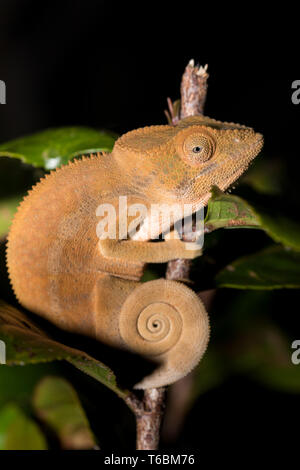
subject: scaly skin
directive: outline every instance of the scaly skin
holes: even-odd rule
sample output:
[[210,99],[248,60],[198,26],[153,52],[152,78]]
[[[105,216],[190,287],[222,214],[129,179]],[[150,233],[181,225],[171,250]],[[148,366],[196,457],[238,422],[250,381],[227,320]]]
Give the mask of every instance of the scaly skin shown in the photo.
[[[184,243],[179,240],[149,241],[149,218],[145,218],[133,240],[99,240],[95,230],[99,220],[95,212],[100,204],[109,203],[117,208],[120,195],[127,196],[127,204],[142,203],[149,209],[152,204],[191,204],[194,212],[209,199],[211,186],[216,185],[223,191],[242,174],[262,147],[262,136],[243,126],[215,121],[206,117],[198,116],[184,119],[176,126],[152,126],[130,132],[118,139],[111,154],[100,154],[72,162],[42,179],[22,202],[15,217],[9,234],[7,250],[7,266],[14,291],[20,303],[30,310],[67,330],[87,335],[114,346],[128,349],[157,359],[161,366],[137,385],[141,389],[169,384],[182,377],[196,365],[204,353],[209,338],[209,326],[206,311],[197,296],[184,285],[172,281],[158,280],[143,284],[139,282],[146,262],[164,262],[176,258],[192,258],[199,255],[199,251],[186,250]],[[157,235],[166,229],[161,222],[153,229]]]

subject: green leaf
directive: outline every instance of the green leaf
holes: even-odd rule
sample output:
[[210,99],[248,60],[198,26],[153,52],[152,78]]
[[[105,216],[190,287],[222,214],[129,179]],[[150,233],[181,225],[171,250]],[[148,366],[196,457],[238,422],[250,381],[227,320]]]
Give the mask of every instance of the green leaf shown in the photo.
[[19,204],[22,199],[22,197],[14,197],[6,199],[0,200],[0,237],[5,236],[7,233],[9,229],[11,222]]
[[117,136],[107,131],[99,131],[85,127],[63,127],[65,128],[48,129],[35,134],[23,137],[4,143],[0,145],[0,156],[18,158],[25,162],[38,167],[42,167],[48,170],[53,169],[67,163],[71,159],[79,155],[93,153],[100,151],[111,151]]
[[36,423],[23,414],[20,408],[13,404],[9,404],[0,410],[0,450],[47,450],[47,445],[44,437]]
[[76,367],[105,385],[112,390],[124,400],[129,392],[118,387],[115,375],[112,370],[101,362],[93,358],[84,352],[67,346],[57,342],[48,337],[47,334],[40,329],[20,310],[0,300],[0,339],[6,343],[6,357],[7,365],[21,365],[52,361],[57,360],[66,360]]
[[217,274],[216,278],[216,282],[219,287],[227,287],[243,289],[268,289],[291,288],[300,288],[300,253],[294,252],[290,248],[274,245],[258,253],[239,258],[233,262]]
[[279,242],[296,250],[300,251],[300,224],[295,222],[280,214],[275,214],[271,210],[267,211],[252,204],[237,196],[222,193],[217,187],[213,187],[212,196],[208,203],[208,208],[205,220],[205,231],[208,232],[221,228],[240,228],[238,227],[263,229],[274,241]]
[[212,196],[208,203],[207,214],[205,220],[205,230],[210,232],[219,228],[236,227],[255,227],[259,228],[259,222],[250,205],[240,197],[222,193],[217,187],[213,187],[212,192]]
[[58,377],[45,377],[37,386],[34,393],[33,404],[37,416],[56,433],[63,449],[91,449],[95,447],[96,443],[87,419],[76,392],[73,388],[65,379]]

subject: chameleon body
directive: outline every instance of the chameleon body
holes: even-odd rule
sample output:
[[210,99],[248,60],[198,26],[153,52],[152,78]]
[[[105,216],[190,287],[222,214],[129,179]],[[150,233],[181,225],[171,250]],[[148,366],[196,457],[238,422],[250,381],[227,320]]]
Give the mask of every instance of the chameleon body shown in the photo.
[[[201,253],[197,250],[187,250],[185,243],[176,238],[155,242],[148,240],[149,218],[145,217],[140,221],[139,229],[133,238],[100,240],[96,232],[98,222],[97,209],[103,203],[117,207],[120,195],[127,196],[127,205],[140,203],[150,209],[151,204],[190,204],[193,212],[209,200],[211,186],[216,185],[223,191],[242,174],[262,147],[262,136],[246,126],[220,122],[203,116],[185,118],[176,126],[152,126],[128,132],[117,140],[111,154],[100,154],[76,160],[46,176],[29,193],[22,202],[15,217],[8,237],[7,264],[12,285],[19,302],[27,308],[64,329],[90,336],[110,345],[129,349],[158,360],[160,365],[153,373],[137,384],[137,388],[149,388],[169,384],[185,375],[198,363],[206,348],[209,335],[208,317],[202,303],[194,292],[181,283],[161,279],[144,283],[139,282],[146,262],[165,262],[177,258],[193,258]],[[165,229],[160,222],[154,229],[158,234]]]

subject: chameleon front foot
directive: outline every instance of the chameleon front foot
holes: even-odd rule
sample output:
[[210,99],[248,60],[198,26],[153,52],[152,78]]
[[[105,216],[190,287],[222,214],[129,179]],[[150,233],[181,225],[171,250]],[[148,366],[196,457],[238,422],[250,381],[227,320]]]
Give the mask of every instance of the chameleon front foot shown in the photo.
[[142,284],[135,289],[127,298],[121,310],[119,322],[120,335],[129,350],[143,355],[158,362],[158,366],[154,372],[135,385],[135,388],[144,389],[159,387],[175,382],[184,376],[194,368],[202,357],[206,349],[209,338],[209,321],[207,313],[201,301],[193,291],[179,282],[160,279]]

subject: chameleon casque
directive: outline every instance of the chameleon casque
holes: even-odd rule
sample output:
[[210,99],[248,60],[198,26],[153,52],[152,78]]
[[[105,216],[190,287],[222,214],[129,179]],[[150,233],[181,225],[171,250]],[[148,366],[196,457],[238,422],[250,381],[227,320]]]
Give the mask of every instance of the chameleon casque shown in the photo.
[[[176,126],[164,125],[147,127],[128,132],[116,141],[112,152],[84,157],[46,175],[29,193],[22,202],[15,217],[8,237],[7,262],[10,279],[17,298],[23,306],[64,329],[89,336],[109,345],[127,349],[157,360],[160,365],[149,375],[135,386],[143,389],[170,384],[187,374],[198,362],[204,354],[209,339],[209,325],[207,313],[199,297],[182,283],[160,279],[144,283],[140,282],[145,264],[165,262],[178,258],[193,258],[200,254],[200,250],[187,250],[184,242],[178,238],[154,242],[148,238],[149,218],[142,219],[135,237],[124,240],[99,239],[95,230],[100,218],[95,214],[100,203],[109,203],[117,207],[120,194],[127,196],[128,204],[141,203],[149,209],[152,203],[191,204],[194,212],[207,203],[213,184],[225,191],[244,171],[263,146],[262,135],[242,125],[220,122],[201,115],[182,119]],[[155,228],[157,235],[165,229],[160,225]]]

